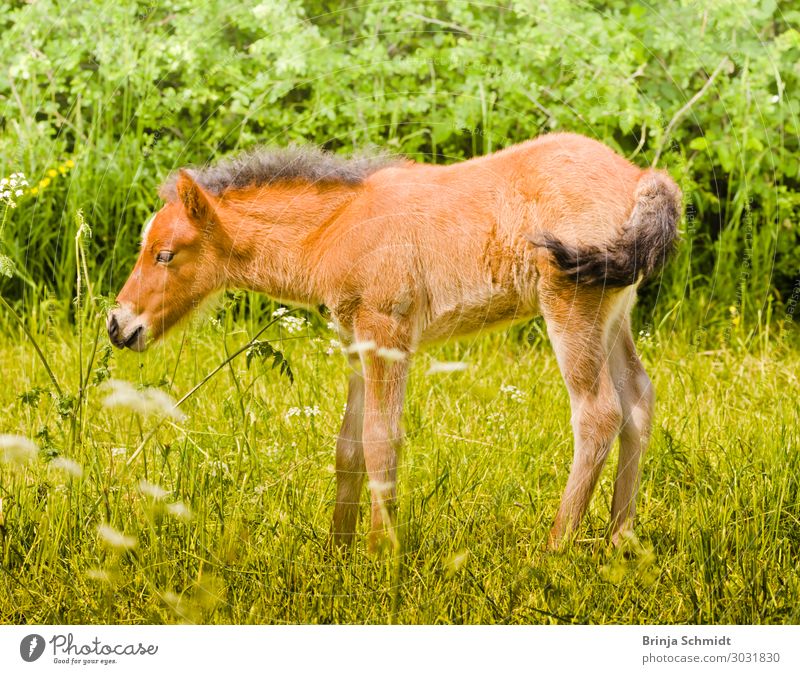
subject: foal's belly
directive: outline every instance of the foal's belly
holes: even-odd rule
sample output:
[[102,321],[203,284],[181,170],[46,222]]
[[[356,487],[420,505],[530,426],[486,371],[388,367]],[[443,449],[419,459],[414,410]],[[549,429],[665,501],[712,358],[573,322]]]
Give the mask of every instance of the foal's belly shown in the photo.
[[477,293],[459,298],[451,298],[450,302],[431,307],[431,312],[422,330],[421,341],[424,345],[498,328],[518,321],[530,319],[538,314],[535,303],[531,301],[524,301],[516,292],[490,292],[488,293]]

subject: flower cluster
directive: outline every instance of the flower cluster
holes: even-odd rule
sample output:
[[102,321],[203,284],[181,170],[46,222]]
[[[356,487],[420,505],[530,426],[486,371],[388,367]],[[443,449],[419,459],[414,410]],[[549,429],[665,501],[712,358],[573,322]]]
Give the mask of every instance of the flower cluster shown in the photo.
[[64,176],[70,169],[74,168],[75,163],[72,159],[68,159],[54,169],[52,168],[47,171],[46,174],[39,182],[36,186],[31,187],[30,192],[31,195],[36,195],[45,189],[51,184],[52,180],[58,177],[59,175]]
[[280,307],[272,313],[272,318],[281,318],[278,324],[290,334],[295,334],[301,331],[307,322],[304,318],[286,315],[290,311],[285,307]]
[[28,181],[23,173],[12,173],[9,177],[0,179],[0,201],[11,209],[16,208],[16,198],[23,196],[24,192],[24,188],[28,186]]
[[485,418],[485,422],[488,428],[492,430],[502,431],[506,431],[506,419],[504,414],[500,411],[489,413]]
[[302,408],[298,407],[292,407],[288,409],[284,416],[285,420],[288,421],[293,417],[298,416],[304,416],[307,418],[320,415],[321,411],[317,405],[311,407],[307,406]]
[[208,473],[211,477],[216,478],[229,479],[231,475],[230,467],[224,461],[218,460],[211,460],[206,463]]
[[516,387],[512,385],[503,385],[500,387],[500,391],[508,396],[513,402],[520,403],[524,402],[525,398],[525,393]]

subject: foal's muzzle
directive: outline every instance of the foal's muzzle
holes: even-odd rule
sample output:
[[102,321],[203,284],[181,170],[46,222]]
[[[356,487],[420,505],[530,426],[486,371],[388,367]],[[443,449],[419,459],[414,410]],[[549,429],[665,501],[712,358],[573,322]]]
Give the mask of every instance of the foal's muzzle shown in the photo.
[[109,311],[107,322],[107,329],[109,338],[113,345],[120,349],[127,348],[139,352],[144,350],[147,346],[147,329],[145,323],[135,316],[125,307]]

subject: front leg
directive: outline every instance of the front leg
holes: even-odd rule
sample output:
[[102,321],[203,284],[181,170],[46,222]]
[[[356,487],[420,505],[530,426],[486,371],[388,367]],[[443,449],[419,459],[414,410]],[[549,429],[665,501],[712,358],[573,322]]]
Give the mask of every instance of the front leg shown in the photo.
[[401,421],[409,363],[409,354],[403,340],[397,340],[397,330],[371,330],[357,330],[357,337],[361,343],[374,342],[375,348],[363,351],[361,355],[365,388],[363,437],[363,451],[371,498],[371,528],[368,545],[370,551],[375,551],[388,542],[396,549],[399,543],[395,528],[396,482],[398,455],[402,437]]
[[336,476],[337,490],[332,527],[333,543],[341,547],[345,547],[352,543],[356,528],[365,468],[362,441],[364,398],[364,381],[361,371],[361,363],[357,357],[351,357],[348,362],[352,370],[349,380],[347,403],[341,428],[336,445]]

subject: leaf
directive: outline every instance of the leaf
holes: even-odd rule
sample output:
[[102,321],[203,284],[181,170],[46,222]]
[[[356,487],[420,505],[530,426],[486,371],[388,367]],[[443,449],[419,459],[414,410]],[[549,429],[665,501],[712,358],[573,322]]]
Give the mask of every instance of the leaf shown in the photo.
[[35,387],[18,395],[18,400],[24,405],[34,408],[38,406],[42,394],[47,392],[47,388],[36,386]]
[[629,13],[631,17],[637,20],[642,19],[647,13],[647,9],[641,5],[637,3],[630,6]]
[[100,358],[97,366],[94,370],[91,385],[98,385],[110,378],[109,362],[112,356],[113,351],[110,345],[106,345]]
[[294,377],[289,363],[282,352],[274,348],[268,341],[262,340],[255,340],[246,353],[246,365],[248,370],[253,359],[257,358],[262,361],[272,358],[272,369],[278,368],[281,375],[286,375],[292,385],[294,382]]
[[75,409],[76,399],[73,395],[66,394],[65,395],[57,396],[56,401],[56,409],[59,416],[63,419],[65,419],[73,414]]

